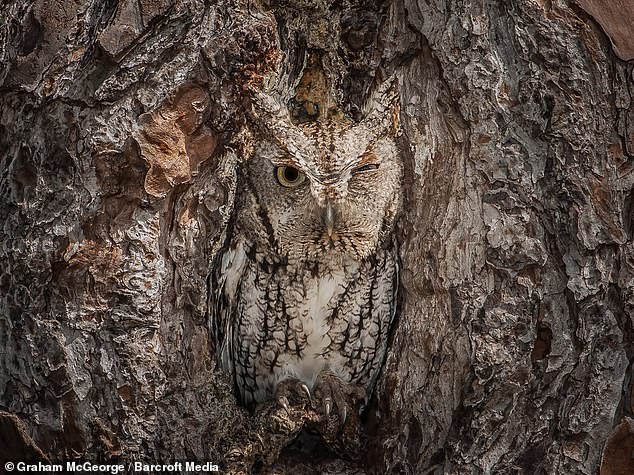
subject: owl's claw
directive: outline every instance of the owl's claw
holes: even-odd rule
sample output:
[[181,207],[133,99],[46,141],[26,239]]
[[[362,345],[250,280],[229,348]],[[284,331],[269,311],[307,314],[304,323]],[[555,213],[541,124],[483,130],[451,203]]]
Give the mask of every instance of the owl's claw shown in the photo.
[[309,403],[312,408],[313,404],[311,393],[310,390],[307,385],[302,383],[300,387],[303,392],[304,390],[304,392],[308,399]]
[[319,432],[322,440],[328,448],[336,453],[343,453],[350,454],[359,453],[362,445],[361,431],[361,424],[359,414],[359,409],[365,398],[365,389],[355,384],[346,382],[330,371],[322,371],[315,382],[313,393],[317,406],[318,418],[315,429]]
[[341,420],[340,423],[341,427],[343,427],[344,426],[347,419],[347,412],[345,404],[340,410],[340,411],[339,415]]
[[329,397],[324,400],[324,412],[326,417],[329,417],[331,412],[332,406],[332,401]]
[[277,403],[286,411],[287,415],[291,416],[290,409],[290,408],[288,400],[285,396],[278,396],[277,399]]
[[[314,389],[314,395],[321,409],[322,417],[322,436],[324,431],[332,436],[343,429],[348,419],[350,414],[357,413],[360,404],[365,397],[365,391],[357,385],[345,382],[333,373],[329,371],[322,371],[317,379]],[[336,412],[332,410],[336,408]]]
[[280,382],[275,389],[275,395],[278,402],[283,399],[286,403],[286,406],[280,403],[283,407],[288,408],[290,406],[298,407],[305,406],[312,407],[312,398],[311,393],[307,385],[301,381],[293,377],[289,377]]

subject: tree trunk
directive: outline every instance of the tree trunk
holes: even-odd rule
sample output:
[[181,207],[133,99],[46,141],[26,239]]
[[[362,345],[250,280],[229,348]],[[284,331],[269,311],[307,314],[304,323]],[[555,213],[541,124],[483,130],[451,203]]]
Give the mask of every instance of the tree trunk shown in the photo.
[[[429,1],[286,1],[123,0],[4,1],[0,21],[0,440],[0,462],[135,461],[166,463],[185,460],[212,461],[224,469],[273,473],[634,474],[632,383],[634,296],[634,137],[632,9],[624,3],[595,0]],[[397,231],[401,257],[400,308],[385,366],[365,422],[367,451],[359,462],[352,454],[324,455],[307,461],[269,446],[270,428],[236,405],[227,377],[216,369],[206,321],[206,278],[230,217],[233,196],[241,188],[234,175],[249,133],[244,121],[250,91],[275,77],[280,98],[302,111],[310,110],[311,93],[323,86],[346,113],[355,119],[378,82],[393,74],[399,82],[407,197]]]

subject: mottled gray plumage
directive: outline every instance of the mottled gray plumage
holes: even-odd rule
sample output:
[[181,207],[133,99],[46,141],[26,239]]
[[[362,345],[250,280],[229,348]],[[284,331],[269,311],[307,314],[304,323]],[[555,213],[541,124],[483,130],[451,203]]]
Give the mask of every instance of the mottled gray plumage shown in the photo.
[[235,207],[224,250],[219,255],[210,280],[211,325],[220,363],[232,376],[243,404],[251,406],[274,397],[279,382],[294,377],[314,392],[320,374],[325,370],[338,377],[342,383],[360,386],[369,398],[385,355],[388,335],[395,313],[398,268],[397,253],[392,231],[401,200],[402,163],[395,140],[398,114],[392,90],[385,86],[376,96],[365,119],[359,122],[328,120],[299,125],[292,124],[285,110],[266,94],[257,95],[253,112],[254,142],[251,156],[240,165]]

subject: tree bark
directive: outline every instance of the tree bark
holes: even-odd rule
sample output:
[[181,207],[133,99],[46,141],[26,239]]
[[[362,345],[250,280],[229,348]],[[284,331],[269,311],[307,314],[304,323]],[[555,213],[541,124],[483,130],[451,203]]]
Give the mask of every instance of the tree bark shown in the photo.
[[[4,1],[0,28],[0,462],[84,460],[165,463],[181,460],[213,461],[225,469],[277,473],[512,474],[614,474],[634,472],[632,383],[634,292],[634,136],[632,11],[622,1],[609,5],[599,0],[427,1],[287,1],[119,0]],[[206,279],[231,214],[233,196],[239,189],[234,170],[249,142],[245,116],[250,92],[274,78],[277,93],[298,115],[310,110],[315,90],[323,87],[349,116],[356,119],[377,83],[394,74],[399,81],[407,198],[397,231],[402,265],[398,319],[380,382],[365,418],[366,450],[360,462],[351,454],[325,455],[306,462],[280,446],[272,450],[271,428],[236,405],[227,376],[216,370],[206,322]]]

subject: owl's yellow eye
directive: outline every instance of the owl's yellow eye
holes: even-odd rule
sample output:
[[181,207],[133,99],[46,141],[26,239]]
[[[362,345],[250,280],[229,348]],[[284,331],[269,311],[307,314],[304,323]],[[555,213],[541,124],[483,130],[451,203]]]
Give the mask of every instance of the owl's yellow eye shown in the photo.
[[280,166],[276,168],[276,176],[278,181],[282,186],[286,187],[293,188],[298,186],[305,181],[306,177],[304,173],[297,169],[293,167],[287,166]]

